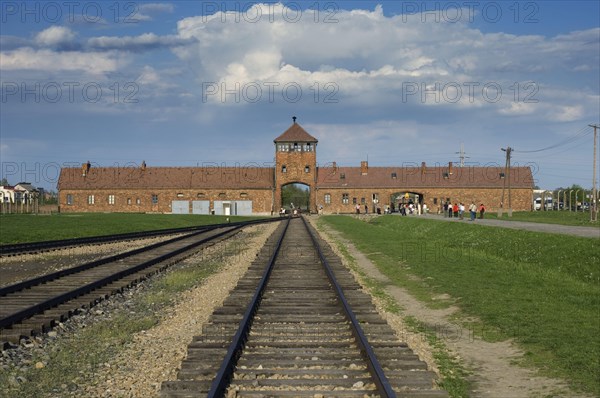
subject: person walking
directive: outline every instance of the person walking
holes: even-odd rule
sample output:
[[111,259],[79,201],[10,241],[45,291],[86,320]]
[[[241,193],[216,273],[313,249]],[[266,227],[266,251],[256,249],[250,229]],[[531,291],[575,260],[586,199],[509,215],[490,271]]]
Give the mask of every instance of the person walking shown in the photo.
[[484,205],[482,202],[479,208],[480,215],[480,219],[483,219],[484,218],[485,210],[486,210]]
[[459,208],[457,203],[454,203],[453,208],[454,217],[456,217],[456,219],[459,215]]
[[449,201],[448,204],[448,217],[451,218],[453,217],[453,207],[451,203]]
[[462,220],[464,216],[464,212],[465,208],[464,204],[461,201],[459,204],[459,219],[461,219]]

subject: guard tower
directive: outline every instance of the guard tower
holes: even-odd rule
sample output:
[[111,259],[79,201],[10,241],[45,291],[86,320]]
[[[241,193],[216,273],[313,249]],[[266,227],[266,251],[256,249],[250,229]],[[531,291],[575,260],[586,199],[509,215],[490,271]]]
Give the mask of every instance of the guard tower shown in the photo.
[[316,183],[317,179],[316,160],[316,149],[318,140],[306,132],[296,121],[297,118],[294,116],[292,125],[282,134],[274,140],[276,154],[275,158],[276,162],[275,169],[275,206],[281,206],[281,200],[282,187],[289,184],[298,183],[303,184],[308,186],[310,190],[310,212],[317,212],[316,199]]

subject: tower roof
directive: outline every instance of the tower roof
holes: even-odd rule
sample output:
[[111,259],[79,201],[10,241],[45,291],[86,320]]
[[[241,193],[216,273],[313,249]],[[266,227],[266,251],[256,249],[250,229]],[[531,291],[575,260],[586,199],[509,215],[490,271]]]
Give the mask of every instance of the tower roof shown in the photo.
[[315,143],[319,141],[308,133],[307,133],[294,119],[294,123],[282,134],[278,137],[274,139],[274,143],[283,142],[310,142]]

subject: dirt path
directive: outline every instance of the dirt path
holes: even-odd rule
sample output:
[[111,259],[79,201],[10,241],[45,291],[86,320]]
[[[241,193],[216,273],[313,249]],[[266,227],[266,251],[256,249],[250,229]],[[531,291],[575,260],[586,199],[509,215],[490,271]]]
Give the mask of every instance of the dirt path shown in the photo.
[[[513,221],[493,219],[481,219],[477,218],[473,223],[486,226],[525,230],[548,233],[569,235],[590,238],[600,239],[600,229],[598,225],[594,226],[574,226],[554,224],[519,221]],[[427,219],[440,221],[469,223],[468,216],[461,220],[454,218],[446,218],[439,215],[427,214],[429,215],[418,216]]]
[[473,373],[471,379],[473,388],[470,392],[471,397],[488,397],[492,398],[505,397],[515,398],[526,397],[587,397],[570,391],[564,382],[537,375],[534,370],[522,368],[511,363],[523,357],[523,352],[509,341],[492,343],[481,340],[480,333],[462,328],[449,320],[451,315],[459,309],[455,307],[438,310],[428,308],[409,294],[405,289],[392,285],[390,280],[378,270],[374,264],[336,231],[329,228],[321,229],[325,238],[334,246],[331,237],[343,243],[356,261],[358,266],[367,276],[380,282],[385,288],[386,292],[402,306],[404,316],[413,316],[437,331],[437,335],[455,355],[459,357]]

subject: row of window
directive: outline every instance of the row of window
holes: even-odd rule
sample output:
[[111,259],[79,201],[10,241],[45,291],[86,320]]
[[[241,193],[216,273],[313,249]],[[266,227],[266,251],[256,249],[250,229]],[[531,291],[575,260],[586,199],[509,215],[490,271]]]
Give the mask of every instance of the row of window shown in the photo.
[[[116,205],[116,199],[114,194],[110,194],[106,196],[108,205]],[[66,194],[66,205],[74,205],[74,196],[71,194]],[[87,205],[94,205],[96,202],[96,195],[88,195],[87,200]],[[156,205],[160,202],[157,194],[151,194],[151,201],[152,205]],[[227,194],[223,192],[218,194],[218,198],[223,198],[227,197]],[[133,204],[132,198],[127,198],[126,202],[128,206]],[[247,198],[248,194],[244,192],[240,193],[240,198]],[[136,198],[135,201],[136,205],[141,205],[142,202],[140,198]],[[203,193],[198,193],[197,196],[198,198],[202,198],[207,195]],[[176,198],[182,198],[186,196],[182,193],[178,193]]]
[[311,143],[292,143],[294,144],[288,143],[284,143],[286,144],[277,144],[277,151],[282,152],[313,152],[314,150],[314,145],[311,145]]
[[[287,173],[287,167],[286,165],[282,165],[281,170],[282,173]],[[310,167],[309,165],[305,165],[304,170],[305,173],[310,173]]]
[[[347,193],[343,193],[342,196],[342,204],[349,204],[349,194]],[[324,195],[324,203],[327,204],[331,204],[331,194],[328,193]],[[373,193],[371,199],[373,203],[378,203],[379,201],[379,194],[377,193]],[[354,197],[352,199],[352,204],[354,205],[358,204],[358,198]],[[363,204],[362,205],[366,204],[366,198],[362,197],[361,199],[360,197],[360,204]]]

